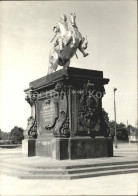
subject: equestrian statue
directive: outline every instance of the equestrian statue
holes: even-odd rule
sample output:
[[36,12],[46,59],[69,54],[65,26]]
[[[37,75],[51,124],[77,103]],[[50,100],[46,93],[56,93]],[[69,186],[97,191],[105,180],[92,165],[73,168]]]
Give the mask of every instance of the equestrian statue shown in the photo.
[[49,62],[48,73],[46,74],[52,74],[50,73],[55,72],[58,66],[62,66],[65,68],[69,67],[71,57],[72,58],[75,54],[77,59],[78,58],[76,52],[78,48],[82,53],[84,57],[88,56],[88,53],[85,53],[85,49],[86,49],[88,44],[86,35],[82,36],[80,32],[79,33],[78,28],[75,21],[76,20],[76,16],[75,13],[70,13],[69,18],[69,22],[67,21],[67,17],[65,14],[61,14],[59,23],[55,26],[54,26],[53,30],[55,34],[51,42],[55,39],[57,35],[59,35],[54,44],[54,46],[50,52],[49,57]]

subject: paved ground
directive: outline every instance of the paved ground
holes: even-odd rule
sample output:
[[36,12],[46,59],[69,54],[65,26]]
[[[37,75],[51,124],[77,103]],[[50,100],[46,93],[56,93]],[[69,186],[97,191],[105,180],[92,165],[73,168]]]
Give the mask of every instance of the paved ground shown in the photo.
[[[134,174],[125,174],[100,177],[80,179],[74,180],[69,181],[69,180],[29,180],[18,179],[14,177],[10,177],[5,175],[0,175],[0,195],[4,196],[5,195],[14,196],[19,195],[21,196],[26,195],[24,196],[31,195],[33,196],[38,195],[138,195],[138,176],[135,172]],[[129,155],[129,156],[131,160],[131,156],[135,156],[136,154],[137,148],[136,144],[133,144],[129,145],[125,143],[124,144],[120,144],[118,145],[118,149],[115,149],[115,155],[118,156],[124,156]],[[0,149],[1,158],[11,157],[16,152],[18,156],[18,152],[19,154],[21,149],[18,148],[14,149]]]
[[14,195],[12,196],[21,195],[33,195],[31,196],[40,195],[137,195],[137,174],[122,174],[124,175],[120,175],[101,177],[91,178],[75,180],[70,181],[66,180],[61,180],[63,181],[57,180],[22,180],[11,177],[4,176],[1,176],[0,183],[0,193],[2,196],[7,195]]

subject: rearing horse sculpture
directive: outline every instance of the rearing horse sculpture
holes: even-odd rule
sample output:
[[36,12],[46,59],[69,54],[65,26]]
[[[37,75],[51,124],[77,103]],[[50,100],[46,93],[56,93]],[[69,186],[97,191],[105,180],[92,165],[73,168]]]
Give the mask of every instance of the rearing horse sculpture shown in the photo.
[[79,49],[82,53],[85,58],[88,54],[89,53],[85,53],[85,49],[86,49],[88,44],[86,35],[82,36],[80,32],[79,33],[78,28],[75,21],[76,17],[75,13],[73,14],[71,13],[69,17],[69,24],[67,23],[67,19],[66,15],[61,15],[60,20],[60,21],[56,27],[54,27],[55,35],[52,41],[56,36],[58,32],[60,35],[55,44],[54,43],[54,47],[50,52],[49,57],[49,61],[48,74],[52,73],[53,72],[57,70],[58,65],[65,67],[69,67],[70,61],[70,60],[76,53],[77,49]]

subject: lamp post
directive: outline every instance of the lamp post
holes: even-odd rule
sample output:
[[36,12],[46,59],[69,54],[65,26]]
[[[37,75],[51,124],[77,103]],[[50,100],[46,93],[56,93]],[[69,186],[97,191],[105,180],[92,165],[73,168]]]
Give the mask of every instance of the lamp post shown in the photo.
[[116,108],[115,97],[115,93],[117,89],[118,88],[113,88],[114,94],[114,111],[115,125],[115,148],[117,148],[117,134],[116,121]]

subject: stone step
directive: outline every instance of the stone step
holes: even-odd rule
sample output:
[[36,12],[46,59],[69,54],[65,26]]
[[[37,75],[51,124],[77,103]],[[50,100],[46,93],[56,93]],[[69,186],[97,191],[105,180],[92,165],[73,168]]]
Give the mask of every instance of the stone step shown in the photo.
[[87,173],[79,174],[63,175],[39,175],[41,174],[37,175],[22,175],[20,176],[19,174],[18,178],[23,179],[51,179],[56,180],[54,179],[65,180],[70,179],[70,180],[82,178],[97,177],[102,176],[115,175],[120,174],[133,173],[137,173],[138,171],[137,169],[136,169],[130,168],[132,169],[123,170],[125,169],[121,170],[121,169],[116,171],[116,170],[107,171],[103,171]]
[[[32,167],[36,169],[66,169],[85,168],[101,166],[101,167],[106,166],[120,165],[133,164],[138,163],[138,161],[137,159],[129,161],[124,159],[123,161],[117,160],[116,161],[114,160],[106,162],[99,160],[96,161],[99,163],[86,163],[82,162],[82,164],[78,163],[77,165],[76,161],[74,164],[74,160],[69,160],[68,162],[64,162],[64,166],[62,161],[60,163],[57,161],[53,162],[52,160],[47,162],[47,161],[42,163],[34,164],[34,162],[33,162],[30,164],[26,162],[27,163],[23,163],[24,161],[23,159],[21,162],[17,161],[12,162],[14,161],[11,159],[8,160],[2,160],[1,159],[0,164],[9,165],[16,166],[20,166],[26,168],[32,168]],[[81,163],[81,160],[80,161]]]
[[116,170],[104,171],[100,172],[102,171],[90,173],[78,174],[79,175],[74,174],[76,175],[72,175],[71,174],[70,179],[77,179],[81,178],[96,177],[102,176],[115,175],[121,174],[132,173],[137,173],[138,171],[138,169],[134,168],[136,169],[130,168],[132,169],[122,169]]
[[6,169],[10,171],[10,170],[22,172],[27,174],[32,173],[33,175],[41,173],[44,174],[63,174],[61,175],[67,174],[67,170],[65,169],[60,168],[52,169],[48,168],[50,169],[46,169],[42,170],[38,168],[36,168],[32,166],[31,168],[29,167],[25,167],[20,165],[16,165],[2,164],[0,162],[1,172],[2,172],[6,170]]
[[[135,161],[125,161],[111,162],[104,162],[100,163],[86,164],[82,165],[84,164],[80,165],[75,165],[67,166],[64,168],[69,169],[73,169],[82,168],[97,167],[101,166],[102,167],[109,166],[124,165],[134,164],[138,163],[138,161],[134,160]],[[45,167],[38,167],[41,168],[47,168]]]
[[132,169],[137,168],[138,170],[138,164],[136,163],[134,164],[130,164],[126,165],[128,164],[120,165],[121,164],[113,166],[108,166],[100,167],[102,166],[98,167],[100,166],[88,168],[74,169],[72,169],[68,170],[68,174],[74,174],[81,173],[85,173],[89,172],[88,173],[90,172],[103,171],[116,170],[123,169],[127,170],[125,169],[129,169],[134,168]]
[[14,169],[9,167],[1,167],[1,164],[0,166],[0,174],[3,174],[14,177],[18,177],[24,175],[26,175],[26,177],[29,173],[23,170]]
[[31,169],[32,168],[23,167],[25,166],[15,165],[11,165],[7,163],[0,163],[0,169],[1,167],[0,172],[3,173],[7,173],[5,172],[9,170],[9,173],[11,170],[11,174],[13,172],[19,171],[19,172],[28,174]]
[[24,171],[24,170],[27,171],[34,171],[32,170],[39,171],[46,171],[44,170],[55,171],[53,170],[59,171],[61,170],[62,171],[66,169],[67,170],[71,170],[75,169],[73,170],[82,169],[89,169],[99,167],[103,168],[104,166],[104,168],[109,167],[123,167],[127,166],[128,168],[129,164],[131,168],[133,164],[134,165],[137,166],[138,162],[138,161],[129,161],[119,162],[109,163],[109,162],[97,164],[77,165],[62,166],[64,165],[52,166],[53,165],[49,166],[31,165],[16,163],[15,165],[15,163],[13,164],[10,162],[5,161],[1,161],[0,164],[1,168],[2,166],[4,167],[8,167],[12,169],[20,169]]
[[36,175],[43,174],[63,174],[61,175],[70,174],[85,173],[90,172],[101,171],[105,170],[103,171],[110,170],[126,169],[133,168],[138,168],[138,164],[136,163],[137,164],[122,165],[110,166],[106,166],[102,167],[100,166],[87,168],[73,169],[75,168],[71,169],[57,169],[53,170],[55,169],[50,170],[52,169],[48,170],[50,169],[44,170],[37,170],[31,171],[28,173],[32,173]]
[[1,168],[1,172],[2,172],[9,175],[16,176],[22,178],[23,175],[23,178],[29,178],[29,176],[32,176],[32,179],[38,177],[38,179],[42,177],[43,180],[44,176],[48,179],[50,178],[50,179],[54,178],[57,179],[62,177],[63,179],[73,178],[77,177],[78,175],[83,177],[84,174],[93,174],[97,173],[98,176],[100,171],[100,175],[107,173],[107,174],[111,172],[111,173],[120,172],[120,171],[125,172],[137,171],[138,165],[137,163],[131,163],[131,165],[130,162],[127,165],[126,163],[122,165],[119,162],[118,165],[111,166],[113,165],[103,166],[101,168],[101,164],[100,166],[96,166],[81,168],[75,168],[65,169],[61,168],[51,169],[52,168],[42,170],[34,167],[30,168],[24,167],[20,165],[16,166],[18,165],[2,164],[0,164]]

